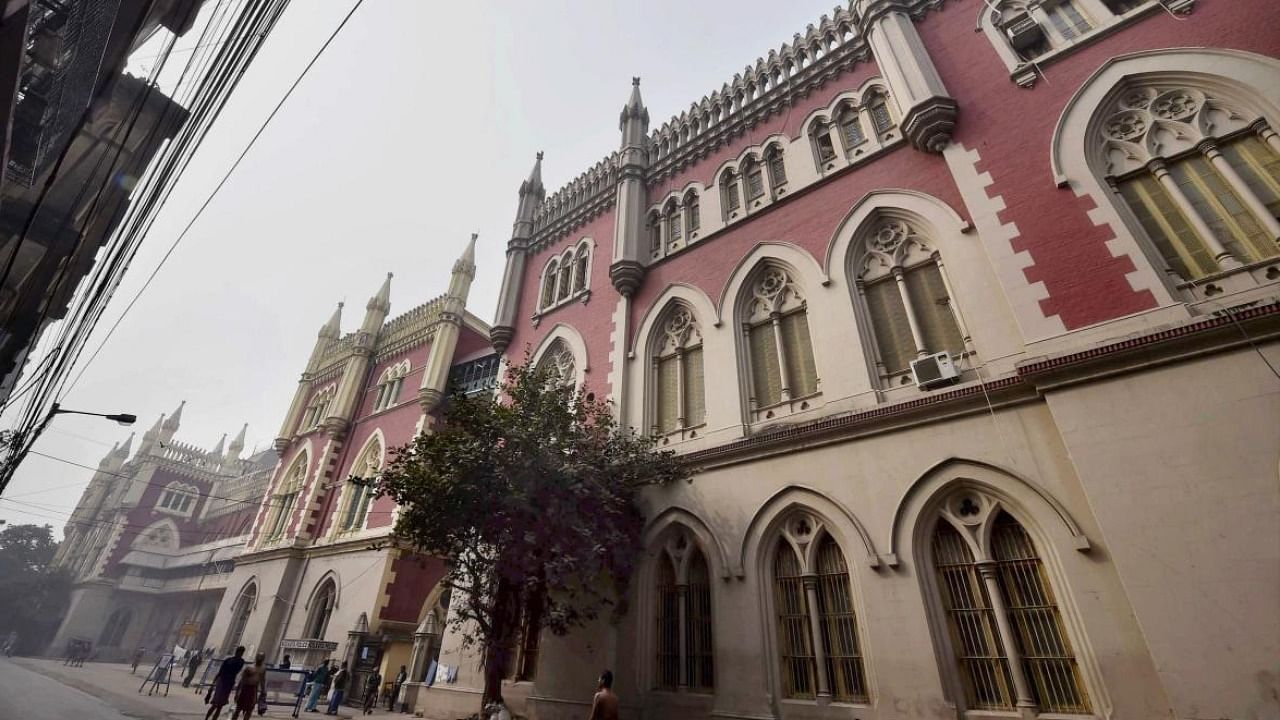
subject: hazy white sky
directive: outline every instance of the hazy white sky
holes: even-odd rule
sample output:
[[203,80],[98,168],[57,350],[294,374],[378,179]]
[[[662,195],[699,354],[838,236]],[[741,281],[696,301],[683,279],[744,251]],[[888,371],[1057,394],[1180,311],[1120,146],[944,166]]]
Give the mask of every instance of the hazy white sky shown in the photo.
[[[834,0],[720,0],[625,3],[595,0],[499,1],[367,0],[304,81],[63,404],[70,409],[138,414],[137,434],[186,399],[179,439],[206,447],[249,422],[248,447],[265,447],[275,437],[319,328],[340,299],[348,302],[343,331],[353,330],[386,272],[393,271],[392,317],[440,293],[470,232],[479,232],[478,271],[468,309],[491,321],[519,187],[538,150],[545,150],[544,181],[550,193],[619,146],[618,115],[638,74],[654,128],[831,10]],[[253,133],[355,0],[294,0],[153,227],[89,348],[94,347]],[[0,520],[63,525],[92,472],[32,454],[0,501]],[[53,422],[35,450],[92,467],[130,431],[100,419],[64,415]],[[196,44],[194,31],[178,47]]]

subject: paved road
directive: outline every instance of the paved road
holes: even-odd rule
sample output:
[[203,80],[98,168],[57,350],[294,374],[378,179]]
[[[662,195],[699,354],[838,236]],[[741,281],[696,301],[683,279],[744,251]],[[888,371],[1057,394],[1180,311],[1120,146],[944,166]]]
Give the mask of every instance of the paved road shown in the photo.
[[0,658],[0,720],[137,720],[121,713],[98,698],[62,684],[50,678],[22,667],[6,659]]

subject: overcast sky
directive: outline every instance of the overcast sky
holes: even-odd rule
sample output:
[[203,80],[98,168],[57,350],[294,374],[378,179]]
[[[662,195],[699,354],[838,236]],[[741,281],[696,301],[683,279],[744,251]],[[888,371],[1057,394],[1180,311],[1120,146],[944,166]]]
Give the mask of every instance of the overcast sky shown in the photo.
[[[392,317],[441,293],[470,232],[479,232],[478,271],[468,308],[486,321],[492,319],[520,183],[539,149],[545,151],[544,180],[550,193],[619,146],[618,115],[638,74],[654,128],[829,12],[834,0],[720,0],[625,3],[589,0],[539,2],[367,0],[303,82],[63,403],[68,409],[136,413],[138,436],[159,416],[187,400],[178,439],[207,448],[248,422],[248,448],[268,446],[276,435],[318,331],[338,301],[347,301],[343,332],[357,328],[366,303],[388,271],[393,272]],[[92,341],[92,349],[295,78],[355,0],[293,0],[152,229]],[[92,471],[32,454],[0,500],[0,520],[51,523],[59,535]],[[93,467],[130,430],[93,417],[61,416],[53,422],[34,450]],[[149,48],[141,48],[132,66],[146,65]],[[194,46],[199,25],[177,47]]]

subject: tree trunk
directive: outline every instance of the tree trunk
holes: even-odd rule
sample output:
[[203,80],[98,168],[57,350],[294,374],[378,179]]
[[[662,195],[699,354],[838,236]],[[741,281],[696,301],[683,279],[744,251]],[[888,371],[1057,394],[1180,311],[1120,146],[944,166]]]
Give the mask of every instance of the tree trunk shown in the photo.
[[497,584],[493,606],[493,613],[490,619],[491,632],[484,650],[484,688],[481,701],[482,710],[492,703],[503,703],[502,690],[502,682],[507,672],[513,636],[516,628],[519,608],[519,599],[516,585],[501,577]]

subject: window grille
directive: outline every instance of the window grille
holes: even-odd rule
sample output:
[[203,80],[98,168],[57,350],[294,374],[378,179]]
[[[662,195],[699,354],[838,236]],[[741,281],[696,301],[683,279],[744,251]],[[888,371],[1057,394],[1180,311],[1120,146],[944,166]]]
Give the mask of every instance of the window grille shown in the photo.
[[758,407],[766,407],[781,402],[781,380],[775,336],[770,321],[749,327],[747,332],[754,398]]
[[1014,710],[1016,700],[1011,676],[985,584],[978,575],[974,558],[964,539],[950,523],[940,519],[933,534],[933,557],[944,609],[947,614],[953,649],[956,654],[965,691],[967,707],[971,709]]
[[865,142],[866,138],[862,128],[860,119],[856,111],[852,110],[846,110],[841,122],[841,128],[846,148],[851,149]]
[[836,154],[828,126],[824,123],[814,125],[814,141],[820,162],[825,163],[835,159]]
[[1071,40],[1088,32],[1093,27],[1076,6],[1073,0],[1062,0],[1046,8],[1049,17],[1054,26],[1065,40]]
[[657,593],[657,662],[656,687],[663,689],[673,690],[678,687],[680,675],[679,638],[679,593],[672,561],[664,551],[658,559],[659,565]]
[[658,411],[658,430],[662,433],[668,433],[677,429],[679,410],[678,404],[679,382],[677,365],[681,359],[675,354],[659,359],[657,363]]
[[869,108],[873,124],[877,133],[882,133],[893,127],[893,119],[887,106],[887,102],[883,96],[876,96],[872,101]]
[[811,343],[806,311],[801,309],[782,316],[780,326],[788,368],[788,388],[792,397],[804,397],[817,391],[817,377]]
[[851,596],[849,575],[843,555],[831,535],[824,535],[817,552],[818,612],[823,636],[822,640],[831,692],[834,700],[849,702],[868,702],[868,697]]
[[687,225],[687,231],[691,234],[700,228],[700,209],[698,196],[694,193],[690,193],[685,200],[685,213]]
[[774,569],[775,602],[778,615],[778,639],[780,654],[783,695],[789,698],[815,698],[817,693],[816,664],[810,621],[810,613],[801,575],[801,568],[795,552],[787,542],[779,541],[775,554]]
[[587,283],[587,277],[589,269],[589,252],[586,248],[582,248],[578,252],[575,259],[574,281],[573,288],[574,293],[580,292],[586,289]]
[[725,216],[727,220],[730,214],[737,211],[741,206],[738,184],[736,175],[731,172],[727,172],[722,179],[722,191],[724,199]]
[[711,690],[714,686],[713,641],[710,574],[705,558],[697,548],[693,548],[688,567],[688,582],[686,594],[686,624],[687,672],[686,683],[689,687],[702,690]]
[[999,572],[1000,586],[1005,598],[1017,645],[1022,655],[1024,668],[1040,709],[1045,712],[1062,713],[1085,713],[1090,711],[1087,695],[1063,625],[1061,616],[1034,544],[1024,528],[1010,514],[1001,512],[993,524],[991,540],[992,552]]
[[662,251],[661,226],[661,221],[657,213],[650,215],[649,222],[649,228],[651,251],[655,256],[660,256]]
[[559,276],[557,282],[557,293],[556,297],[557,301],[567,298],[570,292],[571,284],[571,265],[567,262],[563,262],[559,270]]
[[905,270],[904,276],[905,285],[924,339],[925,349],[931,353],[946,351],[956,357],[964,352],[963,339],[956,323],[948,294],[939,268],[935,262],[927,262]]
[[668,230],[668,238],[669,242],[675,242],[680,240],[682,236],[681,221],[680,214],[676,208],[673,206],[668,209],[666,221]]
[[758,165],[753,164],[746,174],[748,190],[748,198],[755,199],[764,195],[765,188],[764,187],[763,173]]
[[541,306],[544,308],[550,307],[556,300],[556,281],[559,276],[558,269],[558,263],[553,261],[548,267],[544,280],[542,300]]
[[702,346],[686,349],[683,356],[685,388],[685,403],[686,425],[690,427],[700,425],[705,421],[705,385]]
[[311,613],[306,627],[308,632],[304,637],[311,639],[324,639],[331,616],[336,594],[333,582],[330,578],[317,593],[312,601]]

